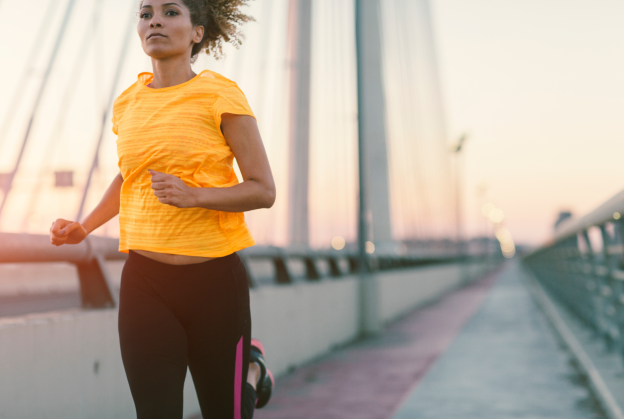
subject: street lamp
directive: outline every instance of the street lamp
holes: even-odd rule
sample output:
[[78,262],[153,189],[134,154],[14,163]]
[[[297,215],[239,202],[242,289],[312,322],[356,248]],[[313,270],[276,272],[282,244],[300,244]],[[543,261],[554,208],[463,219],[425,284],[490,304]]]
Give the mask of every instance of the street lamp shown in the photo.
[[455,154],[456,158],[455,177],[455,206],[456,228],[456,237],[458,256],[463,257],[465,251],[462,240],[462,219],[461,184],[461,177],[463,170],[461,156],[461,152],[467,139],[467,134],[463,133],[460,137],[455,145],[451,147],[451,152]]

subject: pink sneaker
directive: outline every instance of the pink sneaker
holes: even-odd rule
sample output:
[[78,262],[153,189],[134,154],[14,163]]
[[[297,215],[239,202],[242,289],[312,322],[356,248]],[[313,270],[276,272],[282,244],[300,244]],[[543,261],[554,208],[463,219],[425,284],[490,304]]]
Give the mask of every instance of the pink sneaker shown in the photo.
[[273,389],[275,386],[275,381],[273,375],[270,370],[266,367],[266,363],[264,357],[264,348],[261,342],[256,339],[251,339],[251,345],[250,362],[255,362],[259,365],[261,370],[260,377],[257,384],[256,389],[257,398],[256,403],[256,408],[262,408],[267,404],[271,396]]

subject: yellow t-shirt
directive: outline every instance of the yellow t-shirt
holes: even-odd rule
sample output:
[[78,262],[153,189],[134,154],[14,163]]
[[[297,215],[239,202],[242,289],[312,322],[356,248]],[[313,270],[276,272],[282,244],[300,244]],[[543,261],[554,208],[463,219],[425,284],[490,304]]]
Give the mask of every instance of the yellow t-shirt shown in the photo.
[[127,252],[132,249],[174,254],[208,257],[221,257],[255,244],[246,224],[243,213],[232,213],[199,208],[178,208],[160,203],[151,188],[150,169],[177,176],[191,187],[229,187],[239,183],[233,168],[233,154],[220,129],[221,114],[228,113],[254,116],[244,95],[236,83],[216,73],[205,70],[184,84],[158,89],[147,87],[154,77],[151,73],[140,73],[137,81],[116,99],[113,109],[113,132],[118,135],[117,148],[120,170],[124,180],[121,190],[119,219],[120,225],[120,252]]

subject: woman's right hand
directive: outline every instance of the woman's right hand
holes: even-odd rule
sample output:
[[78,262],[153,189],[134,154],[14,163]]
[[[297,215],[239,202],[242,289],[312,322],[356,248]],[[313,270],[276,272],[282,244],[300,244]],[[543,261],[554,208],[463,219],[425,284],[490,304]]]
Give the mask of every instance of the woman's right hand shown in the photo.
[[61,219],[57,219],[52,225],[50,229],[50,240],[53,245],[58,246],[65,244],[77,244],[83,241],[87,237],[88,233],[84,227],[78,222]]

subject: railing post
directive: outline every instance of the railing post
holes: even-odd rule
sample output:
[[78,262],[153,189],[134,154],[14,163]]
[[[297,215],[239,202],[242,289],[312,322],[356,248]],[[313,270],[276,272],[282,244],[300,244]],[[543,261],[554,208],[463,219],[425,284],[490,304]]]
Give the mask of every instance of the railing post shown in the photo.
[[349,273],[354,274],[356,274],[359,270],[359,259],[355,256],[350,256],[348,257],[349,267]]
[[614,306],[616,307],[615,320],[617,329],[619,333],[618,340],[618,346],[617,350],[624,359],[624,273],[622,271],[624,268],[624,219],[620,219],[618,222],[614,223],[615,240],[618,248],[617,253],[614,252],[614,266],[611,274],[614,284]]
[[606,270],[603,283],[601,289],[601,293],[605,307],[604,311],[606,326],[606,336],[607,348],[610,352],[615,349],[616,343],[620,335],[616,319],[617,312],[614,300],[615,295],[614,290],[614,279],[613,274],[618,262],[617,255],[613,253],[614,247],[617,243],[617,233],[615,225],[613,225],[614,231],[614,238],[610,237],[605,224],[600,227],[603,240],[603,254]]
[[100,256],[96,255],[88,261],[76,264],[78,271],[80,286],[80,291],[82,302],[82,307],[91,309],[98,308],[108,308],[115,307],[116,304],[110,281],[110,277],[107,271],[104,259]]
[[275,277],[276,283],[281,284],[288,284],[292,283],[292,278],[289,272],[286,262],[285,258],[281,255],[273,257],[273,262],[275,270]]
[[307,257],[303,258],[305,264],[306,270],[306,276],[307,280],[314,281],[318,280],[322,277],[321,276],[315,263],[315,259],[312,257]]
[[[572,247],[574,248],[573,260],[570,264],[569,274],[565,278],[571,278],[568,282],[570,288],[577,287],[563,295],[561,290],[559,291],[565,298],[567,294],[567,301],[570,307],[582,318],[589,324],[594,325],[595,320],[594,309],[594,302],[592,301],[591,290],[589,286],[591,280],[587,279],[585,268],[588,262],[581,252],[580,248],[581,233],[573,235],[573,243]],[[577,295],[581,297],[580,301],[575,296]]]
[[327,259],[329,265],[330,271],[330,276],[335,278],[340,277],[342,276],[342,272],[340,268],[336,259],[336,258],[330,256]]
[[598,264],[597,263],[596,256],[593,251],[587,228],[583,230],[582,235],[587,244],[588,248],[589,270],[588,268],[585,272],[588,278],[587,285],[588,283],[588,290],[592,295],[592,300],[594,324],[595,330],[598,337],[603,337],[605,333],[605,327],[602,312],[601,281],[597,273]]

